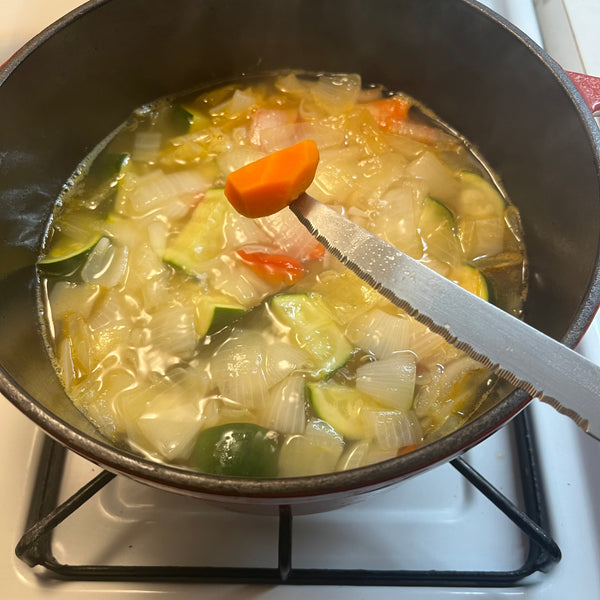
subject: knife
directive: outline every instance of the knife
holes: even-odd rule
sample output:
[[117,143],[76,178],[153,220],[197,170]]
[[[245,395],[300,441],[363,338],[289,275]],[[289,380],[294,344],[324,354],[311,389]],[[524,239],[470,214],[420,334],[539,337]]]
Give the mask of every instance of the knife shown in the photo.
[[589,435],[600,441],[600,368],[576,352],[525,323],[455,284],[303,192],[289,207],[305,227],[324,245],[327,250],[372,287],[397,306],[504,379],[554,407],[559,412],[568,416]]

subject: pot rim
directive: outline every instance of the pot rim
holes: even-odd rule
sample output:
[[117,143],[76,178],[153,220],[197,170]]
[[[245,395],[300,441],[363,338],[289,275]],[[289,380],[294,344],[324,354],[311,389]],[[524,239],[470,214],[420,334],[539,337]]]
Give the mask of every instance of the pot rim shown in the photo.
[[[4,368],[0,367],[0,390],[15,406],[53,438],[76,453],[106,469],[158,487],[206,498],[223,497],[232,502],[252,501],[269,504],[307,501],[350,490],[368,491],[389,485],[409,476],[452,459],[488,437],[528,405],[532,398],[519,389],[503,399],[483,414],[447,436],[411,452],[382,462],[348,471],[301,477],[264,479],[216,476],[185,470],[149,460],[119,449],[76,430],[44,407],[17,385]],[[542,48],[508,21],[474,0],[453,0],[482,13],[506,30],[542,62],[568,95],[584,126],[592,150],[600,186],[600,132],[585,102],[567,74]],[[48,27],[28,42],[0,67],[0,85],[31,54],[53,36],[87,13],[99,8],[114,0],[89,0]],[[562,340],[565,345],[574,347],[590,325],[600,302],[600,261],[597,255],[594,271],[585,294]]]

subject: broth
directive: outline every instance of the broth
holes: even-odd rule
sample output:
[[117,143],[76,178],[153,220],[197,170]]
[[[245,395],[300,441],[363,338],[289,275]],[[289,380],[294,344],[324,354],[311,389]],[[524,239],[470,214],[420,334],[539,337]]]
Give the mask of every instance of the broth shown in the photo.
[[363,466],[406,452],[457,429],[499,391],[495,376],[384,299],[327,253],[288,210],[254,221],[234,212],[222,191],[228,173],[263,156],[307,138],[315,140],[322,156],[310,194],[468,290],[520,317],[524,298],[526,260],[518,212],[495,183],[491,169],[477,158],[468,143],[412,98],[363,85],[358,74],[308,74],[289,72],[236,82],[189,95],[163,99],[135,111],[130,120],[83,161],[60,195],[39,264],[41,313],[56,370],[70,399],[107,438],[154,460],[214,474],[263,477],[308,475]]

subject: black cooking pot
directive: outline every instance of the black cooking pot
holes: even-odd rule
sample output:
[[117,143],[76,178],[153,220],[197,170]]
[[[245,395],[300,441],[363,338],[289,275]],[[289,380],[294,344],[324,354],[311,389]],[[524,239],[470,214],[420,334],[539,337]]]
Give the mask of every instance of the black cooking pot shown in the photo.
[[263,511],[282,503],[292,503],[301,511],[333,507],[452,458],[488,436],[531,401],[524,392],[514,392],[451,435],[404,456],[349,472],[282,480],[259,480],[206,476],[153,463],[112,446],[95,431],[68,400],[47,357],[37,316],[35,263],[48,218],[61,187],[81,159],[139,105],[166,94],[241,75],[284,68],[361,73],[365,82],[376,82],[417,97],[473,142],[496,170],[522,215],[530,266],[526,321],[572,347],[581,338],[595,311],[599,298],[598,255],[600,235],[599,130],[569,78],[546,54],[507,23],[471,0],[160,0],[93,0],[46,30],[13,57],[0,71],[0,257],[1,388],[8,399],[53,437],[71,449],[110,470],[170,490]]

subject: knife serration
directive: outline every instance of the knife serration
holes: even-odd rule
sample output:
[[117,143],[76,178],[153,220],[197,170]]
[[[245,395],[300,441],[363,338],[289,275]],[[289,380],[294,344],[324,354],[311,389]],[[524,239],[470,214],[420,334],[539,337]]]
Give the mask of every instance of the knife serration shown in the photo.
[[439,335],[507,381],[546,402],[570,418],[587,433],[600,441],[600,368],[576,352],[495,306],[468,292],[310,196],[305,193],[290,204],[290,208],[303,225],[338,259],[378,292]]

